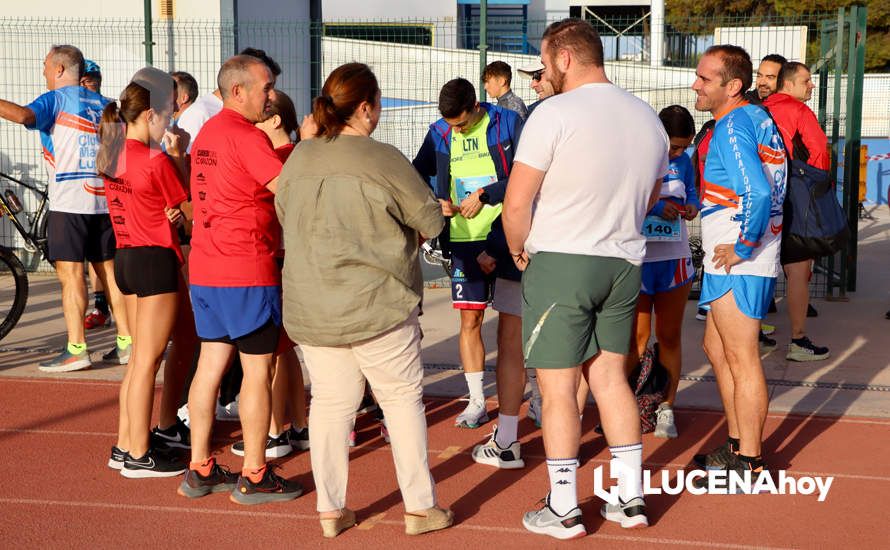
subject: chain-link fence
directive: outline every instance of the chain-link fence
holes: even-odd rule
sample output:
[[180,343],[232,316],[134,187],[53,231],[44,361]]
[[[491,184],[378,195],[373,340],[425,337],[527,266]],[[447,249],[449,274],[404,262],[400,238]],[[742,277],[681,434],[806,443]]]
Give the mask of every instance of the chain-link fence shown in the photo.
[[[371,65],[381,84],[384,111],[375,138],[395,145],[410,159],[418,150],[429,124],[438,118],[436,103],[441,85],[460,75],[478,84],[481,71],[479,18],[459,17],[453,20],[375,21],[338,21],[315,25],[305,21],[245,22],[157,21],[151,26],[153,64],[161,69],[187,71],[197,78],[201,94],[214,90],[216,72],[224,59],[247,46],[262,48],[282,66],[277,86],[293,98],[300,116],[308,112],[312,95],[326,75],[343,62],[360,61]],[[716,43],[735,43],[745,47],[756,61],[771,52],[813,65],[820,54],[820,23],[833,15],[818,14],[764,21],[721,18],[665,25],[662,55],[653,60],[651,19],[623,12],[619,17],[578,13],[591,21],[603,38],[607,74],[616,83],[647,101],[656,111],[670,104],[681,104],[695,114],[697,125],[703,124],[711,114],[694,112],[694,95],[691,90],[696,62],[707,47]],[[103,69],[102,94],[115,98],[134,72],[145,64],[145,28],[142,21],[108,20],[4,19],[0,21],[0,98],[26,104],[45,90],[40,65],[51,44],[74,43]],[[486,28],[487,62],[503,60],[514,68],[512,88],[527,104],[537,100],[528,80],[516,70],[540,59],[540,40],[547,23],[509,16],[490,19]],[[0,171],[31,182],[45,181],[37,134],[5,122],[0,123]],[[890,77],[876,75],[867,77],[863,117],[863,135],[886,135],[890,124],[886,106],[890,104]],[[846,85],[828,87],[825,116],[829,127],[836,122],[843,128],[845,112],[833,109],[835,93],[846,94]],[[17,246],[17,236],[5,221],[0,229],[0,243]],[[810,107],[819,112],[819,96],[815,93]],[[36,205],[32,197],[25,197],[25,210]],[[814,283],[814,294],[819,294],[820,280]]]

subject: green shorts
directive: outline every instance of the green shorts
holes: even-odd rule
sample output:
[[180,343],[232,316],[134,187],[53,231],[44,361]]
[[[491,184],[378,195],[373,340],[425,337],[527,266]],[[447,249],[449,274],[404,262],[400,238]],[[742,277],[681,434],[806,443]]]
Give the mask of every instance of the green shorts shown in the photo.
[[526,368],[571,368],[581,364],[603,350],[623,354],[628,354],[637,299],[641,289],[641,268],[624,259],[548,252],[540,252],[532,257],[522,279],[522,327]]

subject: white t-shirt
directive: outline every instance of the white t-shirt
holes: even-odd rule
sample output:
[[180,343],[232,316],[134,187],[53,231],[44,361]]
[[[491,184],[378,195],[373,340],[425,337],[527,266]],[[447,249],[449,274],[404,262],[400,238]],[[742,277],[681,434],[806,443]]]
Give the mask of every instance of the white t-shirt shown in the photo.
[[531,228],[525,247],[531,253],[544,251],[607,257],[623,258],[636,265],[642,264],[646,249],[646,240],[641,231],[649,197],[657,181],[659,185],[668,168],[668,138],[660,121],[651,107],[639,98],[612,84],[587,84],[569,92],[557,95],[540,104],[533,112],[524,126],[515,161],[546,172],[540,191],[535,200]]
[[186,109],[177,121],[177,126],[190,134],[190,141],[187,149],[187,153],[191,153],[191,148],[196,138],[198,133],[206,121],[220,112],[223,107],[223,101],[212,92],[197,98],[193,104]]

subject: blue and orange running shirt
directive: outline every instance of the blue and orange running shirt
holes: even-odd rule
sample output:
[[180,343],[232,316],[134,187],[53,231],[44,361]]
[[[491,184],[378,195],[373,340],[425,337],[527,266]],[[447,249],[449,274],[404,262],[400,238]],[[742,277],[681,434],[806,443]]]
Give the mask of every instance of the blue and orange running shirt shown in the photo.
[[82,214],[102,214],[108,212],[103,180],[97,173],[95,163],[99,145],[98,136],[98,126],[103,109],[110,100],[81,86],[66,86],[43,94],[27,106],[35,114],[35,123],[27,127],[40,131],[43,157],[46,162],[48,178],[49,209],[53,211]]
[[785,151],[777,128],[766,112],[760,107],[745,103],[718,117],[705,163],[703,182],[702,237],[705,254],[705,272],[720,275],[726,274],[724,269],[714,269],[713,257],[715,245],[732,244],[737,255],[745,260],[732,268],[731,274],[777,277],[780,269],[779,260],[787,169]]

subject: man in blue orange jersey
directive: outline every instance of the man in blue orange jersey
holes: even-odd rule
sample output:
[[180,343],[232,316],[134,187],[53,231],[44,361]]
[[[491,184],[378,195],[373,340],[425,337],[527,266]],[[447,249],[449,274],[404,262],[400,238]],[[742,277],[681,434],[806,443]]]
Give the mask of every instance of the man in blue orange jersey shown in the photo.
[[726,444],[707,455],[696,458],[712,468],[759,472],[764,466],[761,451],[762,431],[768,407],[767,387],[759,354],[758,337],[761,319],[766,315],[780,267],[779,261],[787,168],[784,148],[777,128],[764,110],[748,103],[743,94],[751,85],[753,69],[749,55],[741,47],[722,45],[709,48],[699,63],[692,88],[697,94],[695,108],[700,111],[710,111],[716,120],[702,179],[702,235],[705,260],[700,305],[710,307],[704,339],[704,346],[715,373],[726,416],[729,437]]

